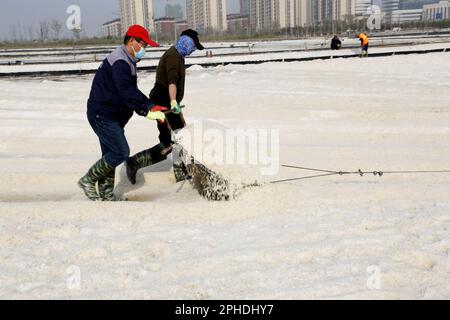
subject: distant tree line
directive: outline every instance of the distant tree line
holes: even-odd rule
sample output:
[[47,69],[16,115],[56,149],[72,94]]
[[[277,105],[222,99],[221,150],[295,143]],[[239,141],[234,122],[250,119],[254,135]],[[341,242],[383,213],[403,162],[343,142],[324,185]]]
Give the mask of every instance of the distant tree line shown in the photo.
[[37,29],[35,29],[29,26],[23,26],[20,22],[16,25],[10,26],[10,37],[9,41],[14,43],[23,42],[28,42],[37,41],[44,42],[53,40],[54,41],[60,40],[63,27],[63,24],[59,21],[55,19],[50,20],[44,20],[39,22]]
[[[37,28],[33,28],[30,26],[23,26],[20,22],[16,25],[10,26],[10,36],[8,40],[2,41],[8,43],[29,43],[31,42],[38,43],[57,42],[62,40],[66,41],[71,38],[64,34],[64,27],[63,23],[56,19],[52,19],[50,20],[43,20],[39,22]],[[82,38],[82,29],[75,29],[70,31],[72,39],[79,40]]]

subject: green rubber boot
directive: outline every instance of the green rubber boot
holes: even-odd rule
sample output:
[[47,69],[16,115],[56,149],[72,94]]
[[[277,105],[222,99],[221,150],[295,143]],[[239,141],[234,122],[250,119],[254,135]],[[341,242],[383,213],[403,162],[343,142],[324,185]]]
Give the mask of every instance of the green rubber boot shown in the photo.
[[98,189],[98,193],[101,201],[127,201],[127,199],[118,197],[114,195],[115,177],[115,170],[114,170],[106,177],[104,177],[98,180],[97,185]]
[[184,163],[182,162],[174,162],[173,165],[173,170],[176,182],[178,183],[179,182],[189,179],[190,177],[188,174],[187,169]]
[[[109,178],[113,172],[114,174],[115,168],[111,166],[106,162],[104,158],[98,160],[78,182],[78,186],[83,190],[85,194],[90,200],[95,201],[100,201],[101,199],[96,187],[96,183],[101,179],[106,179],[109,175]],[[113,183],[113,189],[114,187],[114,181]]]
[[183,181],[190,179],[191,179],[191,177],[188,172],[187,168],[184,162],[183,161],[184,158],[183,153],[183,149],[179,146],[175,145],[173,155],[172,153],[173,163],[173,171],[175,179],[177,183]]
[[127,176],[130,181],[133,185],[136,184],[136,175],[138,170],[142,168],[150,166],[158,163],[167,159],[167,154],[161,154],[165,149],[164,145],[159,144],[149,149],[141,152],[129,158],[126,163],[126,168]]

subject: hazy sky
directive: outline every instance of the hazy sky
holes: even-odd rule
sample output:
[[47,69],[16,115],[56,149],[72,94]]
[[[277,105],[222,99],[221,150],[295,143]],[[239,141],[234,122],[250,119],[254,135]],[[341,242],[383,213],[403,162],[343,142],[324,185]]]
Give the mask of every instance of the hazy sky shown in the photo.
[[[69,15],[66,12],[67,7],[73,4],[78,5],[81,9],[81,16],[83,28],[86,35],[92,36],[101,34],[101,26],[103,23],[116,18],[120,16],[119,0],[19,0],[0,0],[0,40],[11,39],[15,29],[15,32],[18,37],[21,31],[23,37],[28,37],[30,26],[34,33],[36,33],[40,20],[58,19],[64,25]],[[156,18],[164,15],[164,7],[167,0],[153,0],[154,6],[154,14]],[[228,8],[228,12],[238,12],[239,8],[239,0],[227,0]],[[186,0],[170,0],[170,3],[179,3],[184,6]],[[64,27],[64,34],[69,36],[70,32]]]

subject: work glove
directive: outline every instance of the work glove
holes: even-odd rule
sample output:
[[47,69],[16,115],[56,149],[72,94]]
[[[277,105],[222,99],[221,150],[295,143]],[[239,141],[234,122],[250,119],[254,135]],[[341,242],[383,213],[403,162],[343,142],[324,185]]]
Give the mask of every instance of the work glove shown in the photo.
[[155,105],[150,111],[149,111],[146,117],[147,119],[152,120],[156,120],[162,123],[164,122],[166,118],[164,113],[163,112],[163,111],[167,111],[167,108],[160,106]]
[[177,101],[176,100],[172,100],[171,103],[171,111],[176,114],[180,114],[181,112],[181,108]]

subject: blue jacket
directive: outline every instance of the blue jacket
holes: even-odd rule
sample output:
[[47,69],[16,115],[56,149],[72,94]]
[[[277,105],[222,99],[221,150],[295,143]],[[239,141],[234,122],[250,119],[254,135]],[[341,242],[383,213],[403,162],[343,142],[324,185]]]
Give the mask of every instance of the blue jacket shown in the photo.
[[136,64],[138,60],[129,54],[126,48],[122,45],[105,58],[98,70],[94,78],[88,103],[88,109],[87,111],[88,117],[94,117],[98,114],[117,121],[124,126],[132,116],[134,112],[142,116],[146,116],[153,105],[153,103],[137,88],[137,69]]

